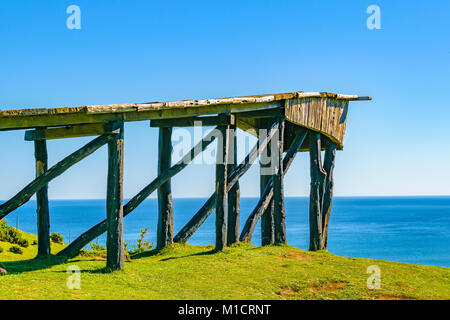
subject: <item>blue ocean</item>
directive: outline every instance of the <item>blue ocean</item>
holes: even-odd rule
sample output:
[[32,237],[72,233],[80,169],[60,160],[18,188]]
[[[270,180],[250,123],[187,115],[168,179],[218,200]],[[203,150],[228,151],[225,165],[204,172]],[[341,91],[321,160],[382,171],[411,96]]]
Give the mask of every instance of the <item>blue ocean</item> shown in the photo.
[[[335,197],[330,223],[328,251],[336,255],[378,259],[436,266],[450,267],[450,197]],[[65,242],[72,241],[79,235],[105,218],[106,205],[104,200],[50,200],[51,232],[58,232],[62,234]],[[286,198],[286,222],[288,243],[293,246],[308,250],[309,235],[308,218],[308,198],[297,197],[295,198]],[[157,206],[157,199],[148,199],[124,219],[124,239],[134,244],[139,236],[141,228],[149,228],[145,239],[156,244]],[[202,205],[207,199],[194,198],[196,199],[174,199],[174,225],[175,235]],[[36,233],[36,202],[32,200],[6,217],[8,225],[15,226],[18,218],[19,228],[27,232]],[[205,245],[214,243],[214,212],[193,236],[188,243]],[[258,198],[241,198],[241,226],[257,202]],[[260,227],[258,225],[251,242],[256,245],[260,245]],[[105,245],[106,238],[104,234],[96,240],[100,244]]]

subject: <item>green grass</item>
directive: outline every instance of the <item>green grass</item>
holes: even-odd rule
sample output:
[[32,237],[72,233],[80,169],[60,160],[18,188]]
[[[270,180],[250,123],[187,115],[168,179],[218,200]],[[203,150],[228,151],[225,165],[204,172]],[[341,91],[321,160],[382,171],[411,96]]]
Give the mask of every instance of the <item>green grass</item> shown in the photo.
[[[367,259],[343,257],[324,252],[310,252],[287,246],[256,247],[248,244],[241,244],[218,253],[214,252],[212,246],[175,245],[159,252],[154,251],[146,252],[126,263],[123,271],[111,273],[105,272],[105,258],[80,256],[67,261],[59,261],[53,257],[46,259],[34,259],[37,251],[36,245],[25,248],[22,256],[8,252],[9,243],[0,242],[4,250],[0,255],[0,261],[10,274],[0,277],[0,299],[450,299],[450,269]],[[365,284],[369,275],[365,272],[370,265],[377,265],[381,270],[381,290],[369,290]],[[66,285],[68,274],[66,270],[70,265],[77,265],[81,270],[81,290],[69,290]],[[52,253],[61,250],[63,246],[52,243]],[[23,234],[31,242],[37,238],[33,235]]]

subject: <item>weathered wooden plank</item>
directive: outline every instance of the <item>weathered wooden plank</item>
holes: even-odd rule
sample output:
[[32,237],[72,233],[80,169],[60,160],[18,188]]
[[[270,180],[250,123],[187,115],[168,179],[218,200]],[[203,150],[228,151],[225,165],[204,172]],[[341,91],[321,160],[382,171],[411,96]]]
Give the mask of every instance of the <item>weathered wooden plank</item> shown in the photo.
[[262,95],[214,99],[190,100],[167,102],[136,103],[74,107],[9,110],[0,111],[0,130],[43,127],[105,122],[118,120],[131,121],[136,121],[182,117],[197,116],[211,114],[232,113],[261,110],[279,107],[284,100],[295,99],[299,100],[323,98],[346,102],[356,100],[370,100],[370,97],[359,97],[355,95],[346,95],[316,92],[291,92],[287,93]]
[[[192,160],[212,143],[216,139],[213,131],[206,136],[179,161],[176,164],[156,178],[148,185],[143,189],[124,206],[124,217],[130,213],[143,201],[162,184],[174,176],[187,166]],[[72,257],[77,254],[83,247],[106,231],[106,220],[103,221],[94,226],[82,234],[65,248],[56,255],[60,256]]]
[[310,245],[309,249],[312,251],[321,250],[322,246],[322,221],[321,198],[321,187],[323,179],[326,174],[322,167],[321,154],[320,152],[321,148],[321,144],[320,133],[312,132],[310,134],[310,174],[311,178],[310,191],[309,219],[310,229]]
[[371,97],[360,97],[356,95],[348,95],[323,92],[303,92],[294,92],[271,94],[243,96],[213,99],[193,100],[186,100],[166,102],[136,103],[101,105],[93,105],[77,107],[43,108],[38,108],[5,110],[0,113],[0,117],[19,117],[35,115],[50,115],[69,114],[85,112],[90,113],[94,113],[117,112],[117,113],[132,112],[136,110],[160,110],[166,108],[182,108],[208,106],[214,107],[216,106],[234,104],[247,104],[264,103],[297,98],[301,99],[308,98],[326,98],[350,101],[357,100],[371,100]]
[[[48,185],[46,185],[36,192],[37,212],[37,224],[38,246],[38,256],[46,256],[50,255],[50,220],[49,213],[48,190]],[[35,145],[36,173],[37,178],[46,172],[48,168],[48,161],[46,141],[35,141],[34,145]]]
[[116,121],[121,120],[128,122],[131,121],[140,121],[160,119],[179,118],[212,115],[224,113],[238,113],[242,112],[280,108],[284,102],[278,101],[245,103],[233,104],[203,105],[187,107],[168,106],[163,106],[159,107],[155,105],[147,106],[147,104],[135,104],[134,111],[127,110],[122,112],[118,109],[115,111],[87,112],[85,108],[76,113],[50,113],[46,112],[38,115],[34,114],[28,114],[24,116],[17,115],[13,116],[9,113],[11,110],[0,112],[0,130],[23,129],[29,128],[63,126],[79,124],[85,124]]
[[110,137],[108,144],[108,171],[107,194],[107,217],[106,221],[107,227],[107,268],[112,271],[121,270],[124,265],[123,221],[123,162],[124,152],[123,129],[123,123],[122,121],[120,132],[117,134]]
[[[227,192],[229,192],[242,175],[249,169],[258,156],[267,146],[270,140],[276,132],[276,128],[273,126],[265,138],[259,140],[246,157],[228,176],[227,181]],[[174,242],[181,243],[187,242],[190,238],[209,216],[215,207],[216,199],[216,193],[214,192],[202,207],[177,234],[174,239]]]
[[[228,211],[227,238],[227,245],[231,245],[239,241],[240,207],[240,191],[239,182],[237,181],[227,194],[228,205],[227,207]],[[227,166],[227,172],[231,173],[237,166],[237,134],[235,125],[230,125],[230,139],[228,155],[230,160]]]
[[[249,216],[245,223],[240,236],[240,241],[250,241],[252,237],[257,222],[265,210],[266,210],[273,198],[273,179],[271,176],[262,195],[255,208]],[[298,150],[302,144],[306,137],[307,133],[306,131],[297,130],[296,135],[289,148],[283,160],[284,175],[286,174],[296,155]]]
[[[169,179],[158,188],[158,214],[157,237],[157,249],[161,249],[172,243],[173,239],[173,204],[171,190],[171,183]],[[159,131],[158,158],[158,175],[162,174],[171,167],[172,144],[171,140],[172,128],[162,127]]]
[[274,192],[273,196],[274,208],[274,219],[275,241],[276,244],[286,243],[285,211],[284,194],[284,186],[283,179],[284,175],[283,160],[284,138],[285,119],[281,118],[277,120],[278,124],[278,135],[275,136],[273,140],[276,144],[272,144],[272,160],[274,172],[273,173],[273,186]]
[[152,127],[189,127],[200,124],[202,126],[215,126],[231,124],[229,125],[235,125],[235,115],[219,115],[217,116],[211,116],[195,117],[183,118],[161,119],[151,120],[150,125]]
[[25,132],[25,141],[44,140],[79,137],[92,136],[106,134],[114,134],[118,130],[117,125],[118,122],[106,123],[83,124],[52,128],[39,128],[34,130],[30,130]]
[[342,99],[338,99],[336,94],[336,97],[330,96],[301,98],[297,98],[286,101],[285,111],[286,115],[286,120],[298,125],[321,133],[336,143],[339,149],[343,149],[345,136],[346,121],[346,117],[348,109],[348,104],[349,100]]
[[36,178],[12,198],[4,203],[0,205],[0,219],[4,218],[9,213],[27,202],[32,196],[36,192],[46,185],[53,179],[65,172],[69,168],[76,163],[80,161],[94,152],[109,141],[109,135],[103,135],[96,138],[78,150],[71,154],[42,174]]
[[326,250],[328,241],[328,228],[331,211],[333,194],[333,190],[334,184],[333,177],[335,161],[336,151],[337,147],[335,143],[329,141],[326,151],[325,150],[324,169],[327,174],[325,180],[324,193],[322,203],[323,203],[322,212],[322,230],[323,228],[322,237],[322,250]]
[[230,134],[230,125],[218,126],[220,136],[217,140],[216,175],[216,242],[216,250],[223,250],[227,245],[227,216],[226,212],[227,194],[227,168]]
[[[262,213],[261,220],[261,242],[263,246],[273,244],[275,241],[274,216],[273,213],[273,199],[268,205],[267,209]],[[263,198],[264,192],[270,180],[271,176],[271,143],[269,143],[266,149],[266,154],[263,152],[260,157],[260,198]]]

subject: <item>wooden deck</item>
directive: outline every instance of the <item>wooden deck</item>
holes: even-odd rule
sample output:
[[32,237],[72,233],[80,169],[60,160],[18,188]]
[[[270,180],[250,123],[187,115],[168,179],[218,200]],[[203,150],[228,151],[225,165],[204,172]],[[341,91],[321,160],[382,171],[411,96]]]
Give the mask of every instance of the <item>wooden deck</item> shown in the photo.
[[[290,123],[304,127],[322,133],[338,144],[338,149],[343,149],[348,101],[370,100],[370,97],[360,97],[356,95],[348,95],[319,92],[291,92],[285,93],[199,100],[187,100],[168,102],[134,103],[125,104],[95,105],[75,107],[35,108],[0,111],[0,130],[8,130],[49,127],[70,126],[81,124],[100,124],[120,120],[125,122],[163,119],[188,118],[227,113],[236,114],[236,124],[240,128],[258,136],[258,129],[265,129],[270,121],[264,119],[273,118],[278,114],[270,112],[280,111]],[[308,149],[304,147],[302,151]]]
[[[36,178],[9,200],[0,205],[0,219],[30,200],[35,193],[37,198],[38,252],[40,256],[48,256],[50,252],[49,232],[50,228],[50,217],[47,186],[55,178],[103,146],[108,145],[107,218],[82,234],[57,255],[64,257],[72,257],[91,241],[102,234],[107,232],[107,267],[112,271],[124,268],[123,217],[129,214],[157,189],[158,196],[157,248],[161,249],[175,242],[186,243],[215,209],[216,215],[216,249],[220,250],[239,241],[250,241],[257,223],[261,219],[262,245],[286,243],[284,192],[283,180],[298,151],[309,151],[311,180],[309,217],[310,229],[310,250],[326,250],[329,219],[331,212],[333,189],[333,174],[336,150],[343,150],[349,102],[359,100],[370,100],[370,97],[314,92],[293,92],[286,93],[215,99],[53,108],[22,109],[0,111],[0,130],[32,129],[25,132],[25,140],[35,142]],[[208,147],[214,140],[217,141],[216,181],[215,190],[205,203],[175,236],[173,228],[174,215],[171,188],[171,178],[184,169],[191,161]],[[149,121],[151,127],[159,128],[158,159],[158,176],[124,205],[123,198],[124,121]],[[260,163],[260,199],[246,221],[240,235],[239,180],[259,157]],[[173,127],[190,127],[196,125],[199,120],[202,126],[216,126],[176,164],[171,163],[172,143],[171,139]],[[93,140],[49,168],[46,140],[96,135]],[[241,163],[236,164],[236,128],[242,129],[258,137],[258,141]],[[321,150],[326,150],[323,160]]]

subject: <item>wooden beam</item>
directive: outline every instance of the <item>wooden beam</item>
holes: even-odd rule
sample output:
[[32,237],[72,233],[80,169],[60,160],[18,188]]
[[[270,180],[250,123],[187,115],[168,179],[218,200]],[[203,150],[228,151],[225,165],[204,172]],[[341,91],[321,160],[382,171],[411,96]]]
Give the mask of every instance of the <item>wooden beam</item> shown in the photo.
[[[50,255],[51,250],[50,247],[50,220],[49,213],[48,190],[48,185],[44,185],[36,194],[37,210],[37,224],[38,246],[38,256],[42,257]],[[37,178],[45,173],[48,168],[48,161],[46,141],[34,141],[35,148],[36,170],[36,176]]]
[[112,136],[108,143],[108,171],[107,194],[107,268],[112,271],[121,270],[124,265],[123,221],[123,154],[124,150],[123,131],[123,123],[122,121],[120,131],[118,134]]
[[119,120],[130,121],[137,121],[207,115],[225,113],[236,113],[282,107],[285,100],[313,98],[325,98],[349,101],[354,100],[370,100],[370,97],[359,97],[355,95],[343,95],[315,92],[311,93],[299,92],[290,93],[216,99],[194,100],[167,102],[139,103],[74,107],[29,109],[17,110],[8,110],[0,111],[0,130],[19,129],[93,123],[106,122]]
[[36,192],[46,185],[53,179],[60,175],[73,165],[90,155],[110,140],[108,135],[103,135],[96,138],[78,150],[68,156],[35,179],[13,197],[11,199],[0,205],[0,219],[3,219],[7,214],[16,209],[28,201],[32,196]]
[[[262,246],[273,244],[275,241],[274,218],[273,211],[273,200],[271,200],[267,207],[263,212],[261,218],[261,242]],[[269,143],[266,149],[266,154],[263,152],[260,157],[260,198],[263,198],[264,192],[270,180],[271,176],[271,143]]]
[[216,155],[216,249],[221,250],[225,249],[227,245],[227,217],[226,213],[227,193],[227,168],[230,134],[230,125],[224,125],[218,127],[220,134],[217,145]]
[[183,227],[177,234],[174,238],[174,242],[179,243],[186,243],[189,239],[198,229],[211,214],[215,208],[216,202],[216,193],[214,192],[207,200],[203,205],[194,215]]
[[255,228],[257,223],[257,222],[264,212],[268,209],[270,204],[273,203],[273,180],[271,176],[270,179],[263,192],[256,206],[246,221],[242,230],[240,237],[240,241],[243,242],[245,241],[250,242]]
[[[249,216],[245,223],[240,236],[240,241],[251,241],[252,236],[258,220],[262,216],[263,212],[267,209],[270,203],[273,198],[273,177],[271,177],[267,184],[262,195],[255,208]],[[283,160],[284,175],[286,174],[296,155],[299,148],[302,144],[306,137],[307,133],[301,130],[297,130],[296,135],[287,152]]]
[[331,212],[333,193],[334,182],[333,177],[337,145],[333,142],[329,141],[325,152],[324,169],[327,174],[325,179],[324,192],[322,203],[323,203],[322,212],[322,250],[326,250],[328,241],[328,228]]
[[30,130],[25,132],[25,140],[28,141],[45,140],[67,138],[78,137],[93,136],[107,134],[113,134],[118,132],[117,122],[107,123],[81,124],[61,127],[47,128],[38,128],[34,130]]
[[264,118],[276,118],[284,116],[284,108],[279,107],[281,108],[268,109],[264,110],[251,111],[238,113],[235,115],[239,118],[249,118],[253,119]]
[[[123,210],[125,216],[132,212],[135,208],[160,186],[169,179],[171,178],[184,169],[193,159],[210,145],[215,139],[214,130],[206,136],[179,161],[173,166],[160,175],[144,188],[125,205]],[[106,221],[105,219],[79,236],[78,238],[57,254],[58,256],[71,257],[75,256],[81,249],[91,241],[98,237],[106,231]]]
[[219,115],[217,116],[207,116],[199,117],[181,118],[165,119],[161,119],[151,120],[150,125],[152,127],[190,127],[195,125],[199,123],[203,126],[213,126],[226,125],[230,124],[231,125],[235,125],[235,115]]
[[274,172],[273,173],[273,185],[274,193],[273,197],[274,207],[274,215],[275,243],[277,244],[286,243],[285,211],[284,194],[284,184],[283,180],[284,174],[283,161],[284,139],[284,134],[285,122],[284,118],[280,118],[277,120],[278,124],[278,135],[275,136],[273,140],[274,142],[272,150],[272,160]]
[[309,250],[314,251],[322,249],[322,219],[321,196],[321,190],[322,182],[326,173],[323,169],[321,157],[321,140],[320,133],[310,131],[310,174],[311,178],[310,193],[309,218],[310,228],[310,243]]
[[[227,194],[228,204],[228,215],[227,238],[227,245],[231,245],[239,241],[239,237],[240,209],[240,191],[239,182],[238,180]],[[229,152],[228,150],[230,160],[227,167],[227,172],[232,172],[237,166],[237,136],[236,127],[234,124],[231,128],[231,136],[229,146]]]
[[134,104],[129,108],[122,107],[114,109],[115,108],[106,105],[104,109],[93,107],[92,112],[90,107],[82,107],[80,111],[71,113],[52,113],[44,112],[41,114],[22,116],[7,116],[1,115],[0,130],[23,129],[41,127],[49,127],[80,124],[107,122],[122,120],[127,121],[138,121],[162,119],[175,118],[184,118],[194,116],[214,115],[224,113],[237,113],[250,111],[270,109],[280,107],[284,104],[283,100],[278,101],[247,103],[210,105],[202,105],[189,107],[181,106],[169,106],[162,108],[158,105],[146,107],[146,104]]
[[[157,236],[157,249],[161,249],[169,245],[173,242],[173,204],[171,190],[171,183],[169,179],[158,188],[158,213]],[[162,174],[171,167],[172,144],[171,140],[172,128],[162,127],[159,130],[158,157],[158,175]]]
[[[267,146],[270,140],[273,136],[275,134],[276,128],[272,127],[267,136],[263,139],[258,140],[256,144],[242,162],[228,175],[227,182],[227,192],[229,192],[242,175],[246,173],[258,156]],[[190,238],[209,216],[215,208],[216,200],[216,193],[214,192],[208,199],[202,207],[177,234],[174,239],[174,242],[181,243],[187,242]]]

